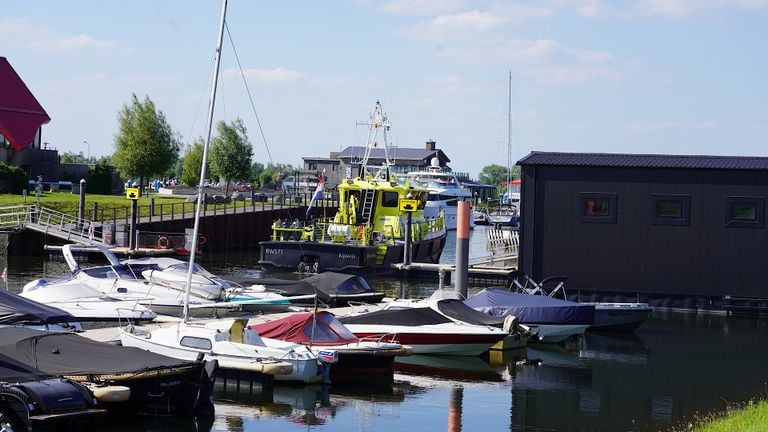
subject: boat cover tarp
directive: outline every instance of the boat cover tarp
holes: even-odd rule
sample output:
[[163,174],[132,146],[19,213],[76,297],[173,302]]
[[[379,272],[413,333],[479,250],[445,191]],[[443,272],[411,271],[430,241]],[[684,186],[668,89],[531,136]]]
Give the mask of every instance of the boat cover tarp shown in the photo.
[[118,346],[85,338],[73,333],[52,332],[42,331],[19,327],[0,328],[0,351],[5,355],[30,366],[53,375],[121,374],[168,368],[181,365],[188,365],[188,362],[149,352],[138,348]]
[[436,324],[451,323],[452,321],[438,312],[430,308],[407,308],[403,309],[382,310],[364,314],[345,317],[338,319],[344,324],[367,324],[390,325],[415,326]]
[[522,324],[594,324],[594,306],[552,298],[540,295],[533,295],[511,292],[503,288],[489,288],[481,291],[472,297],[464,301],[468,306],[496,317],[505,317],[511,315],[517,317]]
[[2,354],[0,354],[0,382],[16,383],[21,382],[33,381],[51,378],[51,375],[35,369],[12,358]]
[[263,337],[304,344],[312,343],[318,345],[334,345],[356,343],[359,339],[332,314],[326,311],[319,311],[315,320],[312,313],[298,313],[279,319],[249,326],[249,328],[255,330]]
[[71,322],[77,322],[77,318],[70,314],[60,309],[30,300],[13,293],[6,291],[0,291],[0,325],[35,324],[51,324]]
[[460,321],[472,324],[491,326],[502,328],[504,319],[490,315],[472,308],[460,300],[456,299],[445,299],[437,302],[437,307],[443,314]]

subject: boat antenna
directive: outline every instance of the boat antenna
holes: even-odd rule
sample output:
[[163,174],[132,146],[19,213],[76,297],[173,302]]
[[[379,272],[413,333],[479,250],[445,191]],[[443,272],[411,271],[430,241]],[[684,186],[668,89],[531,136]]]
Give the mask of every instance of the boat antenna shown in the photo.
[[222,0],[222,4],[221,21],[219,30],[217,46],[215,54],[215,63],[211,93],[209,104],[206,137],[203,150],[200,178],[197,190],[197,200],[191,246],[189,253],[189,265],[185,287],[185,300],[183,306],[183,321],[186,322],[188,318],[191,287],[193,273],[197,247],[199,242],[199,225],[203,194],[203,186],[206,175],[209,145],[210,145],[217,85],[220,67],[222,45],[226,18],[227,0]]
[[378,170],[373,176],[375,178],[381,176],[382,170],[386,170],[386,179],[389,179],[389,168],[395,164],[389,157],[389,152],[388,133],[391,126],[387,114],[383,111],[380,101],[377,100],[375,104],[374,109],[370,114],[370,123],[362,123],[358,122],[357,125],[364,125],[369,126],[369,130],[368,139],[363,158],[360,164],[359,175],[363,180],[368,173],[368,169],[369,159],[373,148],[379,148],[379,134],[383,142],[384,156],[384,161],[385,165]]

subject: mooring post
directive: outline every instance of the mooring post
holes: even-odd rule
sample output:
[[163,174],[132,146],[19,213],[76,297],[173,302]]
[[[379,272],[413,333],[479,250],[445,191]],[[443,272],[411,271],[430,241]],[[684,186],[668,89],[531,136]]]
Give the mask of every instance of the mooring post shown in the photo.
[[83,177],[80,181],[79,206],[79,229],[82,229],[85,219],[85,199],[86,185],[86,181]]
[[468,284],[468,266],[469,244],[469,228],[470,206],[469,202],[462,201],[458,203],[457,214],[456,251],[456,282],[455,289],[463,298],[467,298]]

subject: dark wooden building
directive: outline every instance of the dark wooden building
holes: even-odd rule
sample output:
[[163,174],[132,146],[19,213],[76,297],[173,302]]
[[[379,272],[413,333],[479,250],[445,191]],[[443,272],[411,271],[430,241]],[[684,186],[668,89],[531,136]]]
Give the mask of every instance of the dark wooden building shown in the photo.
[[657,307],[689,309],[768,311],[768,228],[765,222],[765,207],[768,194],[768,158],[745,157],[558,153],[533,152],[518,162],[522,168],[520,269],[537,279],[557,275],[568,276],[567,290],[569,297],[585,300],[643,301]]

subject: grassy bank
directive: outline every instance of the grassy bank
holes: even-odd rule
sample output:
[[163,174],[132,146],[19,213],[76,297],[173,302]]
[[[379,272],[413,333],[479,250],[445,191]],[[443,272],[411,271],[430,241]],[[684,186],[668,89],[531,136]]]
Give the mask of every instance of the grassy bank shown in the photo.
[[[79,203],[79,195],[66,192],[42,192],[40,195],[40,205],[64,213],[73,214],[78,211]],[[88,194],[86,196],[86,210],[90,211],[96,202],[99,209],[107,210],[118,209],[124,211],[130,207],[131,203],[125,196]],[[31,193],[26,198],[22,195],[6,194],[0,195],[0,207],[30,204],[34,204],[38,201],[35,193]],[[154,195],[141,197],[138,201],[139,206],[149,206],[152,198],[157,206],[164,204],[179,204],[185,201],[187,197],[177,197],[169,196]],[[180,212],[181,206],[178,206]]]
[[689,423],[682,427],[675,428],[670,432],[759,432],[768,431],[768,402],[764,401],[757,402],[749,402],[741,409],[733,410],[728,413],[708,416]]

